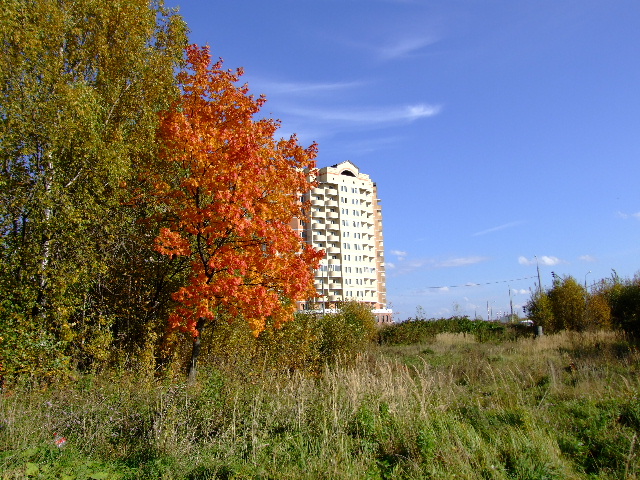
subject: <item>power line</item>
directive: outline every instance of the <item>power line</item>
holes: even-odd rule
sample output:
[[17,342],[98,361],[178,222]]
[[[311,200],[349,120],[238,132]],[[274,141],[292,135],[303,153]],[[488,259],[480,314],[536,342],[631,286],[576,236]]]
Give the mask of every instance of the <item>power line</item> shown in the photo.
[[487,285],[512,282],[531,279],[536,278],[536,276],[531,276],[529,277],[525,277],[516,279],[504,280],[482,283],[469,283],[462,285],[440,286],[430,286],[425,288],[431,289],[454,288],[469,287],[473,287]]

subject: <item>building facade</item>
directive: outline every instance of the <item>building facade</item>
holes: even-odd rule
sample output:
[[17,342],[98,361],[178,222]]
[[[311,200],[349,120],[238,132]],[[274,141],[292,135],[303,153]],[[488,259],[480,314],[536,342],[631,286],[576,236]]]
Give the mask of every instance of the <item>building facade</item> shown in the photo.
[[317,187],[307,194],[311,209],[309,219],[296,225],[302,238],[316,248],[324,250],[326,254],[315,273],[315,286],[319,296],[311,303],[302,307],[309,310],[333,311],[339,302],[353,300],[370,304],[379,324],[393,322],[392,310],[387,308],[381,201],[378,197],[376,184],[352,162],[346,161],[339,164],[319,169],[316,176]]

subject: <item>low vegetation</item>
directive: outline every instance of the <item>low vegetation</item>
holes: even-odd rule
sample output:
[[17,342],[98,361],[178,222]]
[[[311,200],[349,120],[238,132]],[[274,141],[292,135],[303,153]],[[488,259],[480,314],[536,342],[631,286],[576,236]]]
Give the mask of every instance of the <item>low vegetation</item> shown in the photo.
[[198,382],[193,384],[118,371],[80,375],[72,382],[51,384],[45,388],[27,381],[5,392],[0,403],[0,478],[244,479],[359,478],[576,479],[634,479],[640,477],[640,391],[639,386],[640,351],[622,336],[611,332],[565,332],[555,335],[484,341],[466,333],[440,333],[425,343],[375,346],[355,358],[335,361],[312,372],[290,368],[286,370],[254,358],[252,364],[238,362],[238,357],[220,357],[216,365],[203,366]]

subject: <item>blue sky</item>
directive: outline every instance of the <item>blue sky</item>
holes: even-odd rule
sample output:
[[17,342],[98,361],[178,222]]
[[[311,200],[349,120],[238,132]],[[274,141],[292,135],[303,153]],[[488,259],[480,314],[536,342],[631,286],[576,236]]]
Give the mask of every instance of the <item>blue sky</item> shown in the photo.
[[282,121],[281,136],[296,133],[302,144],[319,143],[318,167],[351,160],[377,183],[383,206],[388,299],[399,320],[414,316],[420,307],[429,318],[457,313],[487,317],[487,304],[494,315],[509,310],[510,290],[515,310],[520,313],[537,281],[536,257],[544,287],[551,284],[551,271],[589,283],[610,276],[613,269],[626,278],[640,270],[640,3],[636,0],[268,0],[211,1],[207,0],[167,0],[167,6],[177,6],[191,29],[191,42],[211,46],[213,56],[222,58],[227,68],[243,67],[251,91],[268,97],[262,113]]

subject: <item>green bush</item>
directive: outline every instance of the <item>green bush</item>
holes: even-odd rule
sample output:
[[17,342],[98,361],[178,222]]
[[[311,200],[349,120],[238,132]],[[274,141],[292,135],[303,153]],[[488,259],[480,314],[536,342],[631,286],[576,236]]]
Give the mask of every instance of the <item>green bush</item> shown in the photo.
[[505,324],[480,320],[472,320],[465,316],[456,316],[456,317],[426,320],[427,319],[415,319],[382,327],[378,333],[378,343],[384,345],[406,345],[433,342],[438,334],[445,333],[460,333],[474,335],[477,341],[482,342],[490,341],[497,342],[514,339],[525,336],[532,336],[534,329],[520,324]]
[[616,276],[602,288],[604,296],[607,300],[611,309],[611,319],[614,326],[621,329],[633,337],[640,338],[640,277],[637,276],[632,279],[622,280]]
[[320,352],[324,361],[330,364],[334,363],[338,360],[350,362],[365,351],[377,334],[375,317],[367,305],[357,302],[346,302],[341,305],[338,313],[325,315],[319,325],[321,334],[320,339]]

